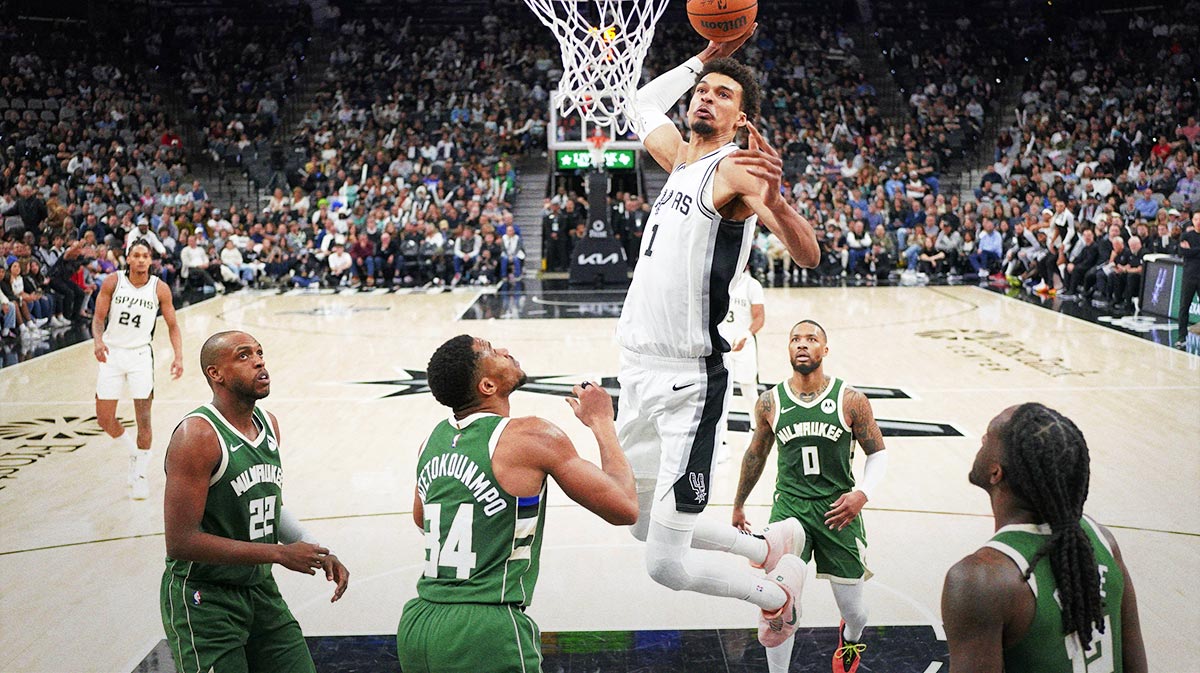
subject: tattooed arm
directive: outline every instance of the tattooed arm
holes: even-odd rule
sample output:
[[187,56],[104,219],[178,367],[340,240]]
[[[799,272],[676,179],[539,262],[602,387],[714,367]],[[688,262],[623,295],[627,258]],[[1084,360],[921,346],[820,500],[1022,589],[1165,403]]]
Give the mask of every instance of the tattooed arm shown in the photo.
[[774,414],[774,399],[770,389],[758,397],[754,410],[757,421],[755,432],[743,457],[739,482],[733,505],[732,520],[734,526],[746,532],[750,532],[750,523],[745,519],[744,508],[746,500],[761,476],[774,441],[774,433],[772,425]]
[[844,396],[844,410],[854,438],[862,448],[867,457],[862,484],[855,490],[844,494],[837,499],[826,514],[825,524],[831,529],[841,530],[857,517],[875,489],[881,481],[886,470],[888,456],[885,451],[882,434],[874,417],[870,403],[866,396],[853,388],[847,387]]

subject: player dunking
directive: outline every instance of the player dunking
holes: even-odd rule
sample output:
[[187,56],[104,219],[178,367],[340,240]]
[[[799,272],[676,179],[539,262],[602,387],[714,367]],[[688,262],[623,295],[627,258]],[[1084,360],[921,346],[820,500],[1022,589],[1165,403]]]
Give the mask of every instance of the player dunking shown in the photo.
[[1089,489],[1089,453],[1085,438],[1072,421],[1039,403],[1027,403],[1004,410],[990,422],[968,479],[989,494],[997,532],[985,546],[953,566],[946,576],[942,599],[942,613],[954,673],[971,673],[1002,670],[1008,673],[1071,673],[1079,671],[1145,673],[1147,665],[1134,588],[1113,535],[1082,512]]
[[272,574],[272,563],[312,575],[320,567],[328,580],[337,583],[331,600],[337,601],[348,587],[349,571],[328,549],[317,544],[283,500],[279,425],[274,416],[256,405],[271,392],[261,344],[244,332],[223,332],[212,335],[201,348],[199,365],[213,394],[212,402],[189,413],[174,430],[167,452],[164,512],[167,559],[160,590],[161,616],[173,660],[180,673],[303,673],[316,671],[300,628],[281,595]]
[[[733,509],[733,525],[748,532],[750,525],[744,514],[744,504],[760,477],[773,444],[779,444],[779,465],[770,523],[796,518],[803,524],[805,543],[798,553],[805,562],[815,557],[818,578],[828,579],[843,620],[839,630],[839,643],[832,656],[833,673],[855,673],[865,646],[861,641],[868,615],[863,600],[863,583],[871,576],[863,557],[866,548],[865,529],[859,513],[885,475],[888,457],[867,396],[823,372],[823,360],[828,352],[826,331],[814,321],[805,320],[795,324],[789,334],[789,359],[794,374],[761,396],[756,404],[757,429],[745,454]],[[793,638],[767,651],[770,673],[786,673],[792,657]],[[862,485],[857,485],[852,474],[853,445],[856,440],[867,456]]]
[[[99,425],[120,446],[127,448],[130,462],[129,479],[132,499],[146,499],[149,494],[147,474],[152,438],[151,418],[154,384],[152,339],[157,317],[160,310],[167,325],[173,352],[171,378],[178,379],[182,374],[182,343],[169,287],[149,272],[152,259],[149,243],[139,240],[131,244],[126,256],[127,270],[111,274],[104,280],[97,298],[93,320],[94,352],[99,365],[96,389],[96,414]],[[137,428],[136,445],[116,417],[117,402],[126,387],[134,399]]]
[[[714,452],[723,439],[731,390],[723,356],[731,347],[717,331],[729,308],[730,283],[748,261],[756,219],[779,237],[797,262],[812,268],[820,253],[812,227],[781,197],[782,160],[750,122],[758,113],[762,95],[754,72],[728,57],[749,38],[753,29],[734,41],[710,44],[702,53],[638,90],[635,129],[654,159],[671,173],[647,221],[639,259],[617,328],[621,364],[618,432],[637,479],[640,515],[632,534],[646,542],[646,565],[651,578],[668,588],[736,598],[754,603],[763,610],[758,633],[763,644],[777,644],[795,630],[794,602],[803,569],[796,557],[787,555],[798,541],[799,525],[792,522],[765,532],[767,539],[744,534],[730,526],[699,518],[709,499]],[[773,573],[770,579],[733,568],[690,549],[719,549],[746,556]],[[695,85],[686,117],[692,132],[686,142],[664,112]],[[749,149],[741,150],[732,142],[743,128],[749,132]]]
[[566,495],[614,525],[628,525],[637,518],[633,473],[618,444],[609,394],[587,381],[573,388],[574,398],[567,398],[581,422],[592,430],[600,452],[600,467],[579,457],[570,439],[556,426],[538,417],[510,418],[510,395],[527,379],[518,362],[506,351],[467,334],[446,341],[433,353],[428,368],[429,386],[435,398],[453,412],[436,426],[420,449],[413,506],[414,523],[425,531],[427,565],[417,585],[418,597],[406,603],[396,635],[400,664],[405,673],[479,673],[541,670],[541,643],[537,625],[525,614],[538,579],[547,493],[546,475],[552,476]]

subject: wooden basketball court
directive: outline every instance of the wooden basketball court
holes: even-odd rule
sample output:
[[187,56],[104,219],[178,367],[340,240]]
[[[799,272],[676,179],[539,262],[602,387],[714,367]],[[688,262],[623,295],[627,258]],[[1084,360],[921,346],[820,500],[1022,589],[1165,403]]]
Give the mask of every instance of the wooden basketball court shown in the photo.
[[[236,294],[180,310],[186,353],[184,379],[169,381],[166,329],[158,330],[152,499],[137,503],[127,498],[125,454],[110,445],[92,418],[96,366],[89,341],[0,371],[0,672],[173,670],[169,660],[149,655],[163,638],[157,592],[163,567],[162,456],[169,434],[182,415],[210,398],[197,364],[200,344],[213,331],[243,329],[261,340],[272,376],[272,395],[261,403],[281,421],[287,503],[352,571],[351,589],[332,606],[327,582],[278,568],[274,575],[308,636],[392,635],[423,564],[423,541],[410,516],[416,452],[424,436],[446,412],[421,386],[429,353],[448,336],[469,332],[509,348],[532,379],[513,399],[514,414],[547,416],[567,431],[587,457],[597,456],[589,435],[561,398],[573,382],[617,376],[613,317],[618,309],[622,294],[586,296],[546,293],[481,297],[479,292],[432,295]],[[787,375],[786,333],[799,318],[816,318],[830,333],[826,371],[873,392],[875,414],[889,423],[890,468],[885,484],[865,511],[873,579],[866,587],[872,625],[918,626],[938,649],[941,581],[949,565],[979,546],[992,532],[988,500],[965,479],[988,420],[1006,406],[1034,399],[1059,409],[1081,426],[1091,446],[1092,476],[1088,512],[1114,530],[1135,581],[1152,670],[1189,672],[1200,657],[1200,583],[1200,358],[973,287],[767,289],[767,323],[759,339],[762,381],[773,384]],[[541,579],[531,612],[548,636],[548,652],[557,633],[753,628],[755,609],[737,602],[666,590],[646,577],[640,545],[625,530],[609,527],[552,488]],[[718,467],[709,517],[728,519],[745,432],[729,435],[736,457]],[[839,619],[827,584],[810,580],[803,601],[805,627],[834,627]],[[890,666],[885,645],[877,642],[866,663],[872,671],[943,670],[941,661]],[[750,522],[765,525],[775,472],[771,466],[751,499]],[[827,664],[832,645],[816,650],[801,642],[796,655]],[[744,637],[715,659],[762,649]],[[122,401],[118,415],[132,421],[132,402]]]

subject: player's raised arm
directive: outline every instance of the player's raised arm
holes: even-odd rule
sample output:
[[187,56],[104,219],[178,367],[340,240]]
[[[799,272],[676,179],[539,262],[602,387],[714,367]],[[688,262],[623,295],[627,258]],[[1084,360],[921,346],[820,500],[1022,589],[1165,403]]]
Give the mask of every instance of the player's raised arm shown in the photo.
[[732,524],[739,529],[749,532],[751,523],[745,519],[744,508],[745,502],[760,478],[774,442],[774,399],[771,389],[760,395],[753,412],[757,421],[754,433],[743,457],[739,481],[732,508]]
[[548,421],[535,417],[513,419],[501,442],[516,441],[528,451],[528,466],[550,474],[570,498],[613,525],[631,525],[637,522],[638,504],[633,472],[618,442],[612,411],[611,397],[598,385],[589,382],[586,387],[576,386],[573,391],[578,398],[568,398],[578,418],[593,431],[600,451],[601,465],[596,465],[579,456],[573,444],[562,430]]
[[677,67],[661,75],[645,85],[636,92],[634,129],[645,147],[659,165],[670,173],[678,162],[679,151],[684,143],[682,135],[666,114],[695,84],[705,63],[711,60],[732,55],[753,35],[757,27],[756,22],[748,31],[735,40],[719,43],[710,41],[704,51]]
[[717,172],[714,191],[722,187],[730,190],[744,201],[758,217],[759,221],[780,239],[796,263],[806,268],[815,268],[821,258],[815,232],[807,219],[802,216],[784,199],[780,190],[783,164],[781,157],[752,124],[748,124],[749,148],[737,151],[730,155],[731,161],[723,162]]

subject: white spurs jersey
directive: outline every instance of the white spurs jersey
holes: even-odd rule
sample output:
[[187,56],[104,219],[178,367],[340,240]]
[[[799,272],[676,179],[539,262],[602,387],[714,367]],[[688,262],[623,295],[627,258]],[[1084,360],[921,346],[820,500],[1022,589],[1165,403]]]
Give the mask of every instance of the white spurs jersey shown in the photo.
[[134,287],[129,280],[126,271],[117,271],[118,278],[112,297],[103,338],[106,346],[125,348],[136,348],[150,344],[153,334],[160,305],[157,294],[158,278],[151,273],[147,283],[140,287]]
[[616,334],[619,345],[638,354],[669,358],[698,358],[729,350],[730,346],[719,334],[718,326],[728,316],[730,283],[745,266],[749,257],[756,220],[754,215],[743,221],[726,220],[717,212],[712,200],[713,178],[719,162],[738,147],[730,143],[689,164],[681,164],[673,170],[657,199],[644,229],[640,254],[619,321]]
[[761,283],[756,279],[747,270],[737,276],[731,285],[730,292],[730,303],[728,312],[720,327],[721,334],[726,340],[731,342],[748,334],[752,320],[751,305],[764,304],[764,293]]

